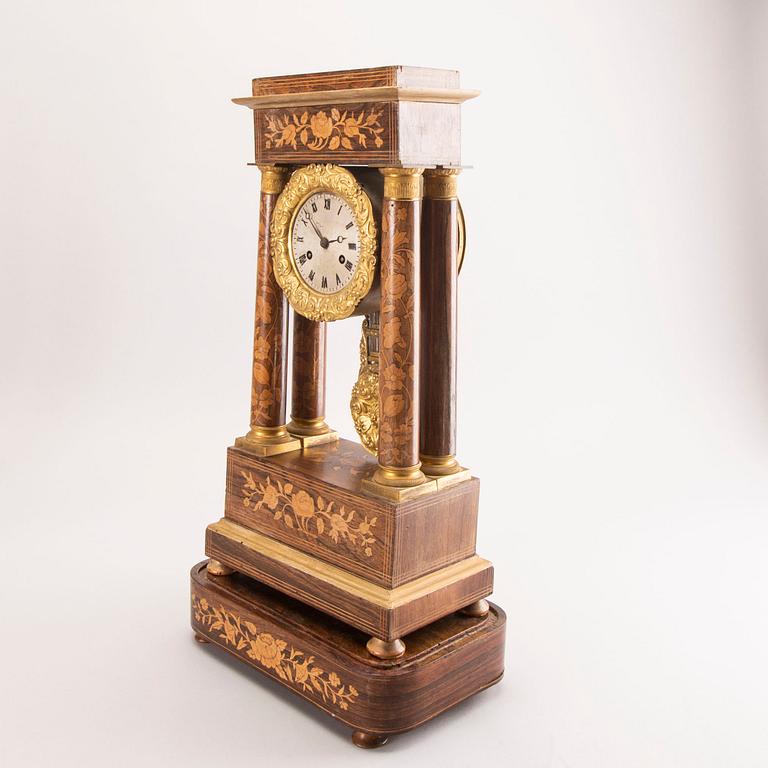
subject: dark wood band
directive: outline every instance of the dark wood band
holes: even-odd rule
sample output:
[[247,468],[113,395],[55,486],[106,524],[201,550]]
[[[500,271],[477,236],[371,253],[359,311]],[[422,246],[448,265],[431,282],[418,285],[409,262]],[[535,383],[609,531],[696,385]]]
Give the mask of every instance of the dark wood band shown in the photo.
[[426,472],[432,459],[454,456],[456,450],[456,408],[457,292],[457,256],[458,244],[457,199],[434,199],[425,197],[423,201],[421,272],[420,431],[420,452]]
[[326,323],[312,321],[294,311],[293,316],[292,352],[292,406],[291,411],[292,425],[300,430],[304,429],[312,432],[327,431],[327,427],[324,423],[325,410],[326,360]]

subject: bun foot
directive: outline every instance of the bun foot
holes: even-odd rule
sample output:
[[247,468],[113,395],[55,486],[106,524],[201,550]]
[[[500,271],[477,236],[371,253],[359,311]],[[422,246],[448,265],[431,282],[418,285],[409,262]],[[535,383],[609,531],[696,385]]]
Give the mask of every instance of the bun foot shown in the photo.
[[227,576],[233,574],[234,570],[225,565],[219,561],[214,559],[209,559],[207,566],[207,571],[210,575],[219,576]]
[[465,607],[459,611],[462,615],[475,618],[480,618],[486,616],[489,612],[489,605],[487,601],[483,599],[481,599]]
[[404,654],[406,647],[402,640],[398,639],[390,641],[382,640],[376,637],[372,637],[367,643],[366,647],[369,653],[374,656],[381,659],[393,659],[398,658]]
[[194,637],[195,641],[201,644],[207,644],[210,642],[207,638],[202,635],[198,633],[195,633]]
[[388,739],[387,736],[368,733],[361,731],[355,731],[352,735],[352,741],[355,746],[364,749],[372,749],[380,747],[387,743]]

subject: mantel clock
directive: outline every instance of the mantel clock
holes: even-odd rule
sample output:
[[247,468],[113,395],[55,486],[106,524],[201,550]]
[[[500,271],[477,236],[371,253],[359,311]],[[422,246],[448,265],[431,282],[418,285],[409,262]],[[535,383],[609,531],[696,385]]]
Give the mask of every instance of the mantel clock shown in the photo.
[[[457,194],[460,159],[460,105],[478,92],[461,89],[457,71],[393,66],[379,68],[253,79],[251,96],[233,100],[253,110],[256,164],[261,172],[250,426],[228,451],[224,517],[206,528],[205,550],[209,559],[192,568],[192,623],[197,641],[218,645],[351,727],[356,746],[379,747],[389,735],[411,729],[499,680],[503,672],[505,614],[486,599],[492,591],[493,567],[475,551],[479,482],[456,458],[456,350],[458,273],[464,256],[464,222]],[[325,422],[326,324],[356,316],[362,319],[359,377],[352,387],[350,409],[360,442],[343,439]],[[291,314],[291,412],[287,420],[288,319]]]

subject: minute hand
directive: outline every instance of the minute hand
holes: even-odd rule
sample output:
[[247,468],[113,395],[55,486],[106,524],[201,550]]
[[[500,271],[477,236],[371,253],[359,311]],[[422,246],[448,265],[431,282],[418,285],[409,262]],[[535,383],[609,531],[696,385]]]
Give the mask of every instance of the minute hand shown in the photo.
[[314,221],[308,213],[307,215],[309,220],[318,237],[322,240],[323,238],[322,234]]

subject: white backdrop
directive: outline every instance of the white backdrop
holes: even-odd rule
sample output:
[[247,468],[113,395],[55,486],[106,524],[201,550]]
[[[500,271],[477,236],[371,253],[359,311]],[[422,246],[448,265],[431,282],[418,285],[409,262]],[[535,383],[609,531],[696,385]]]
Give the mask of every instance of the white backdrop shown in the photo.
[[[471,762],[563,768],[766,766],[765,718],[768,707],[768,565],[768,361],[766,120],[768,12],[766,2],[659,0],[524,3],[386,2],[8,2],[0,3],[0,340],[0,482],[2,523],[0,761],[9,766],[332,765],[384,764],[466,766]],[[496,599],[509,615],[507,671],[503,684],[367,756],[350,745],[347,731],[214,652],[195,646],[188,625],[188,568],[203,557],[203,527],[222,513],[225,449],[247,426],[259,178],[252,167],[251,113],[227,101],[249,93],[250,77],[385,64],[452,67],[484,94],[464,107],[462,198],[469,225],[469,250],[461,281],[459,455],[482,480],[478,551],[496,564]],[[352,437],[347,398],[356,374],[359,322],[354,319],[331,327],[328,421]]]

